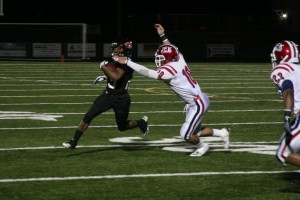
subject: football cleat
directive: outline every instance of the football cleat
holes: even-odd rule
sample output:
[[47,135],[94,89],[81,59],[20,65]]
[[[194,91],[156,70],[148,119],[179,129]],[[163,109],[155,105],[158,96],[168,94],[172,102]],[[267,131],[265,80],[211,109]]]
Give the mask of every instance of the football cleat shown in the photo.
[[148,117],[146,116],[144,116],[140,121],[139,127],[141,131],[144,136],[148,135],[149,131],[148,121]]
[[222,129],[221,129],[223,133],[221,136],[222,139],[224,144],[224,148],[227,149],[229,148],[230,142],[230,141],[229,137],[231,129],[227,127]]
[[194,152],[189,155],[192,157],[200,157],[205,154],[208,150],[209,148],[208,144],[204,143],[202,143],[200,147]]
[[75,149],[77,145],[77,142],[74,141],[74,139],[72,139],[68,142],[67,142],[62,143],[62,146],[66,148],[73,149]]

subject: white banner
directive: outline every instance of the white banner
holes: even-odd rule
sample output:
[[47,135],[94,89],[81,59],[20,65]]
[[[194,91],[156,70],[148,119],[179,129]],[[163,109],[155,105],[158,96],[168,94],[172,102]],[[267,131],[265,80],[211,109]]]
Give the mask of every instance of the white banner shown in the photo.
[[111,43],[104,43],[103,46],[103,57],[107,58],[111,58],[112,56]]
[[[153,58],[154,60],[154,56],[157,49],[161,44],[159,43],[141,43],[137,44],[137,57],[142,58]],[[104,43],[103,46],[103,57],[107,57],[111,58],[111,54],[112,52],[111,47],[111,43]]]
[[233,44],[207,44],[207,56],[208,58],[225,57],[234,57],[235,55],[235,45]]
[[26,57],[26,43],[0,43],[0,57]]
[[33,57],[60,57],[62,52],[61,49],[61,43],[33,43]]
[[[83,52],[82,51],[82,47],[83,47],[82,43],[69,43],[68,46],[67,56],[70,57],[82,57]],[[94,43],[87,43],[85,47],[86,47],[86,57],[96,57],[96,44]]]
[[0,0],[0,16],[4,16],[3,7],[3,0]]
[[157,49],[161,44],[157,43],[140,43],[142,44],[138,44],[138,49],[137,47],[138,52],[137,56],[140,58],[153,58],[154,60],[154,56]]

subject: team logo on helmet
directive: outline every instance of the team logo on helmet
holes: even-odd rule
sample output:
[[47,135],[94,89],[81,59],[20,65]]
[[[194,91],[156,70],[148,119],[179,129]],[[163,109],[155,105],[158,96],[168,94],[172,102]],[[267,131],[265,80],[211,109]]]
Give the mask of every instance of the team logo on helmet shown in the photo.
[[157,66],[158,67],[159,67],[169,62],[175,62],[179,60],[179,55],[178,48],[176,46],[169,44],[167,45],[161,45],[157,50],[155,54],[155,62]]
[[299,52],[298,45],[291,41],[289,41],[285,40],[275,45],[271,54],[271,60],[274,68],[277,64],[285,62],[298,63],[299,61]]

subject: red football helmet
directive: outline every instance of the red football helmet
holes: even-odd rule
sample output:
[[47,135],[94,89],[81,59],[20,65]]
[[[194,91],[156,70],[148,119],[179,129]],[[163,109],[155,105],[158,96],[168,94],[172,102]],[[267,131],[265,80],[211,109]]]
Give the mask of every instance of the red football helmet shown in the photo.
[[157,50],[155,54],[155,62],[157,67],[159,67],[165,64],[166,63],[171,62],[175,62],[179,60],[179,52],[177,47],[173,45],[169,44],[163,44],[165,45],[161,45]]
[[280,63],[287,62],[298,63],[299,61],[299,52],[298,45],[291,41],[286,40],[276,44],[271,54],[271,60],[273,67],[273,68]]

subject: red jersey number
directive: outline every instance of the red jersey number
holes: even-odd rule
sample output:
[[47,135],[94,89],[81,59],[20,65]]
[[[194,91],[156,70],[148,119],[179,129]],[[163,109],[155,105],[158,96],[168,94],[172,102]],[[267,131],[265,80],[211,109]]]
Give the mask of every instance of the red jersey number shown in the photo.
[[278,73],[276,74],[278,75],[273,75],[273,79],[275,83],[276,81],[277,85],[281,79],[282,81],[284,78],[282,73],[280,72]]
[[193,88],[195,88],[195,86],[197,83],[198,82],[194,79],[193,78],[191,74],[190,70],[186,65],[185,67],[182,71],[183,75],[187,78],[188,82],[190,83]]

